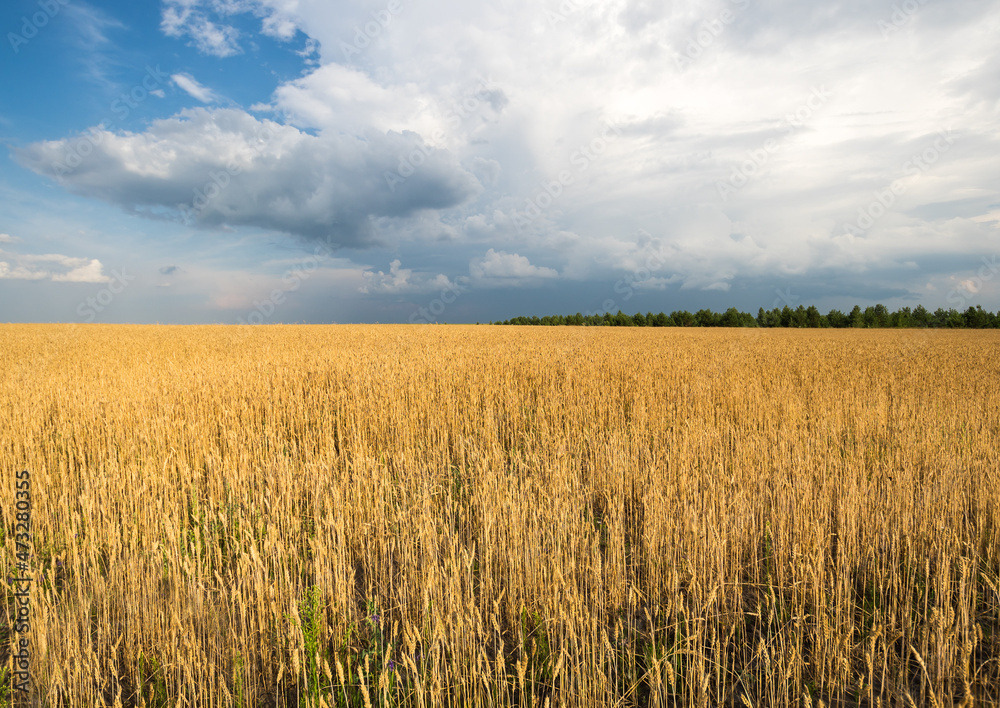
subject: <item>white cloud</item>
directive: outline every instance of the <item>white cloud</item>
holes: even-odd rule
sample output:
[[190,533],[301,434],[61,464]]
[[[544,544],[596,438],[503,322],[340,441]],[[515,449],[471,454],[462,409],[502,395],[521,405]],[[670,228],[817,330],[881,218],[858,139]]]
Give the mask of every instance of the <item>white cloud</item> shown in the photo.
[[473,281],[478,284],[493,286],[536,284],[540,281],[557,278],[559,273],[552,268],[536,266],[530,263],[529,259],[516,253],[508,253],[490,248],[484,256],[470,260],[469,271]]
[[301,78],[282,85],[274,93],[274,108],[281,111],[291,123],[304,127],[356,132],[370,127],[382,132],[412,130],[429,136],[432,131],[442,126],[428,111],[429,97],[423,96],[415,85],[385,86],[375,81],[358,68],[329,64],[318,68]]
[[[520,0],[505,0],[502,14],[491,4],[466,6],[458,13],[451,2],[428,1],[416,12],[407,4],[369,38],[356,34],[371,19],[368,8],[261,0],[262,11],[279,13],[319,43],[325,66],[277,89],[273,105],[301,125],[331,130],[359,119],[385,129],[445,127],[449,146],[487,188],[473,208],[461,210],[467,237],[543,252],[568,260],[573,278],[615,278],[627,265],[599,266],[593,260],[631,243],[608,236],[642,226],[675,250],[668,271],[644,286],[724,291],[741,277],[776,278],[898,257],[916,244],[925,262],[945,244],[941,220],[913,217],[912,210],[930,202],[958,200],[961,192],[979,191],[962,209],[961,219],[981,218],[1000,196],[993,184],[995,100],[983,102],[995,89],[990,38],[968,28],[1000,17],[1000,4],[960,2],[950,10],[925,4],[901,32],[886,39],[877,23],[889,19],[884,7],[848,0],[822,7],[780,0],[764,5],[735,1],[716,6],[689,1],[663,5],[640,0],[568,3],[557,8],[558,22],[543,7]],[[839,240],[844,223],[854,218],[937,130],[953,124],[967,147],[953,150],[877,224],[866,244]],[[503,232],[496,212],[520,211],[564,170],[574,179],[524,233]],[[441,117],[462,100],[474,75],[488,76],[510,101],[502,116],[478,108],[461,113],[454,123]],[[716,188],[773,138],[780,145],[726,201]],[[614,120],[623,131],[608,148],[584,160],[578,148],[591,146],[602,119]],[[968,253],[981,248],[982,232],[966,231],[959,247]],[[683,69],[674,61],[700,39],[709,42]],[[914,57],[910,36],[932,39],[936,50]],[[703,31],[725,8],[734,13],[708,41]],[[572,248],[567,248],[564,233],[579,234]],[[817,103],[814,92],[823,87],[830,95]],[[928,236],[913,240],[913,228],[922,228]]]
[[6,261],[0,261],[0,279],[42,280],[50,276],[45,272],[35,271],[20,265],[12,265]]
[[[97,259],[93,259],[88,262],[77,265],[73,265],[69,271],[65,273],[53,273],[52,280],[56,282],[96,283],[109,282],[110,278],[104,275],[102,271],[103,269],[101,262]],[[85,260],[83,259],[73,259],[76,260]]]
[[198,0],[166,0],[161,19],[161,29],[167,36],[179,38],[185,36],[189,36],[200,53],[225,58],[242,52],[238,44],[239,33],[235,27],[211,21],[199,6]]
[[[298,30],[296,23],[290,16],[275,13],[267,16],[262,20],[262,34],[284,41],[287,41],[293,38]],[[313,49],[311,47],[308,53],[312,53]]]
[[76,258],[58,254],[22,255],[0,251],[0,275],[0,279],[35,280],[49,280],[53,282],[102,283],[109,282],[110,278],[104,275],[102,263],[96,259]]
[[213,91],[202,85],[198,81],[188,74],[182,73],[171,75],[171,79],[175,85],[202,103],[211,103],[216,101],[217,97]]
[[11,244],[20,242],[19,238],[11,236],[5,233],[0,233],[0,243],[6,243]]
[[[419,135],[371,131],[363,136],[332,134],[311,135],[288,125],[259,120],[237,109],[187,109],[173,118],[155,121],[142,134],[94,130],[94,153],[71,171],[58,167],[73,144],[69,139],[36,143],[14,153],[20,163],[41,174],[51,176],[76,193],[105,200],[139,214],[161,219],[169,212],[194,227],[248,226],[288,233],[343,246],[360,246],[377,242],[374,220],[398,220],[422,211],[453,207],[482,190],[475,177],[461,167],[448,151],[423,146]],[[400,157],[419,149],[422,159],[418,170],[392,183],[386,176],[397,175]]]
[[[537,283],[552,279],[613,282],[642,267],[639,228],[656,235],[655,251],[667,260],[636,289],[739,292],[741,279],[777,285],[789,277],[851,283],[858,274],[915,262],[911,283],[916,292],[943,263],[994,252],[1000,194],[996,179],[998,65],[991,28],[1000,20],[1000,1],[924,3],[886,38],[879,24],[893,21],[886,6],[853,0],[822,4],[794,2],[607,0],[535,3],[518,0],[457,5],[449,0],[402,1],[398,12],[385,14],[385,2],[325,3],[308,0],[166,0],[161,27],[170,36],[187,38],[202,52],[224,56],[241,51],[231,15],[248,11],[261,22],[260,33],[286,42],[304,32],[307,73],[277,86],[270,100],[258,106],[286,125],[259,121],[236,111],[183,114],[136,134],[110,135],[78,170],[60,177],[49,166],[72,145],[69,140],[38,143],[19,153],[23,164],[61,179],[70,189],[155,217],[213,186],[211,179],[233,158],[242,170],[194,218],[195,226],[243,225],[360,245],[422,240],[456,270],[441,276],[456,282],[464,269],[484,283]],[[949,125],[958,139],[862,236],[844,235],[848,225]],[[401,266],[364,277],[365,292],[405,292],[419,275]],[[515,231],[512,213],[546,202],[527,228]],[[253,135],[260,125],[274,125],[279,138],[258,149]],[[394,189],[385,189],[385,176],[411,170],[409,154],[422,163]],[[723,198],[718,188],[741,172],[741,184]],[[621,131],[602,144],[601,126],[611,120]],[[516,251],[559,268],[534,267]],[[490,91],[478,91],[479,77],[489,77]],[[829,95],[815,104],[817,89]]]
[[361,293],[409,294],[433,292],[449,289],[456,289],[457,285],[442,274],[431,277],[425,274],[414,273],[412,269],[402,268],[400,259],[395,259],[390,264],[390,273],[367,271],[363,272],[364,284],[358,289]]

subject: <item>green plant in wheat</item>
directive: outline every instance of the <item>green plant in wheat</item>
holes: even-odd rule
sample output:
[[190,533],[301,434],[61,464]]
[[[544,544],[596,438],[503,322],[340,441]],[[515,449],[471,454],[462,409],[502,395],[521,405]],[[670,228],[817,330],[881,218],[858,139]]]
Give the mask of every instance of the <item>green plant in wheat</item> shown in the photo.
[[244,661],[242,654],[238,651],[234,653],[233,662],[233,680],[236,704],[236,708],[245,708],[245,684]]
[[[149,657],[140,652],[137,663],[138,677],[138,686],[140,691],[144,691],[148,681],[149,685],[148,699],[152,706],[166,706],[168,701],[166,681],[159,661],[154,657]],[[0,705],[4,705],[1,701]]]
[[528,674],[533,684],[549,685],[553,677],[553,671],[551,651],[545,620],[537,610],[529,611],[526,607],[522,607],[520,621],[522,652],[527,658],[527,666]]
[[0,708],[7,708],[13,705],[13,702],[11,694],[11,680],[9,668],[5,667],[0,670]]
[[395,677],[395,664],[391,657],[391,647],[386,637],[384,626],[384,619],[376,601],[370,599],[367,603],[367,609],[365,621],[368,631],[367,647],[359,654],[359,672],[367,665],[371,680],[373,685],[379,685],[382,672],[385,671],[389,695],[394,696],[396,688]]
[[318,703],[321,691],[320,676],[319,639],[321,625],[322,601],[322,592],[320,588],[314,585],[308,589],[299,604],[299,614],[301,619],[306,659],[306,692],[314,705]]

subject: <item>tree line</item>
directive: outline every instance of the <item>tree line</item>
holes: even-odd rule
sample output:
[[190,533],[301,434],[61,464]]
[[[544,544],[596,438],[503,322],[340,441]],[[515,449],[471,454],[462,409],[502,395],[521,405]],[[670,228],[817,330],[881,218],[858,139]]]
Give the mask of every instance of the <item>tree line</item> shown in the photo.
[[720,314],[706,308],[693,313],[683,310],[655,314],[651,312],[628,315],[620,310],[616,313],[561,315],[538,317],[521,316],[490,324],[509,325],[575,326],[730,327],[853,328],[968,328],[977,329],[1000,328],[1000,311],[992,313],[978,305],[963,311],[939,308],[932,312],[920,305],[914,308],[904,307],[891,313],[885,305],[878,304],[864,309],[856,305],[848,314],[834,308],[824,315],[814,306],[792,308],[788,306],[767,310],[760,308],[756,316],[733,307]]

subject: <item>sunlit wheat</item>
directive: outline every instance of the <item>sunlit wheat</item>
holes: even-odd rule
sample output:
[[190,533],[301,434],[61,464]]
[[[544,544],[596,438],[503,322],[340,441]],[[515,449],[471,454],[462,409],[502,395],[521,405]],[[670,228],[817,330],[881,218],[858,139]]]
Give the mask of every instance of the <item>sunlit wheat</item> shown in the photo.
[[[5,576],[14,574],[14,472],[30,469],[34,507],[33,690],[42,705],[230,705],[429,706],[943,705],[1000,700],[1000,615],[999,332],[933,332],[916,352],[903,332],[881,331],[359,326],[191,327],[4,325],[0,327],[0,478]],[[13,641],[8,621],[4,657]]]

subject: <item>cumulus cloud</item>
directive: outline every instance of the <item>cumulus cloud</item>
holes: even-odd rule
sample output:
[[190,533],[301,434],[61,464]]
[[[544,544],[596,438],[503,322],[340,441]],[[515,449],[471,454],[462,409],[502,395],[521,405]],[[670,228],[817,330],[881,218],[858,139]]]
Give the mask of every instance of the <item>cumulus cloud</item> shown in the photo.
[[284,0],[266,4],[250,0],[165,0],[161,15],[161,30],[169,37],[190,37],[193,45],[204,54],[224,57],[241,52],[238,42],[241,33],[229,23],[229,18],[239,13],[251,13],[260,20],[260,33],[283,42],[293,39],[299,30],[298,3]]
[[359,288],[359,292],[366,293],[405,294],[424,293],[449,289],[456,289],[457,285],[442,273],[432,277],[427,274],[416,273],[411,269],[402,268],[400,259],[395,259],[390,264],[390,269],[389,273],[369,271],[363,271],[364,284]]
[[19,238],[11,236],[5,233],[0,233],[0,243],[6,243],[11,244],[20,242]]
[[50,276],[45,272],[38,271],[16,264],[12,265],[6,261],[0,261],[0,279],[38,280],[42,280]]
[[476,156],[471,160],[470,167],[473,172],[484,186],[497,186],[503,169],[497,160]]
[[[346,246],[365,246],[379,241],[373,227],[375,220],[404,218],[418,212],[455,206],[482,190],[478,181],[446,150],[425,146],[421,137],[409,131],[356,135],[335,133],[312,135],[291,126],[257,119],[240,110],[196,108],[153,123],[143,133],[92,130],[93,154],[71,170],[61,162],[73,142],[66,139],[34,143],[14,153],[21,164],[42,175],[54,178],[76,193],[113,203],[138,214],[154,218],[177,217],[193,227],[256,227]],[[401,178],[400,159],[416,150],[422,154],[421,164]]]
[[498,287],[530,284],[559,277],[558,272],[552,268],[536,266],[530,263],[529,259],[516,253],[508,253],[490,248],[484,256],[472,259],[469,265],[469,271],[475,284]]
[[275,90],[272,104],[254,107],[262,109],[266,108],[279,112],[292,124],[300,127],[355,132],[374,130],[381,132],[410,130],[430,136],[434,131],[445,127],[430,108],[431,97],[424,94],[415,84],[384,85],[357,68],[335,64],[328,64],[317,68],[300,78],[281,85]]
[[[167,0],[162,13],[161,22],[161,29],[167,36],[180,38],[187,36],[200,53],[225,58],[242,52],[238,44],[239,31],[230,25],[220,24],[212,21],[196,0]],[[219,10],[220,3],[214,3]]]
[[[325,3],[290,0],[166,0],[162,30],[219,57],[239,51],[239,35],[227,18],[240,11],[254,14],[263,34],[285,41],[305,33],[308,72],[277,87],[269,101],[256,107],[285,125],[233,111],[187,112],[135,134],[100,134],[105,138],[79,169],[65,173],[51,168],[71,142],[35,143],[17,157],[40,174],[51,174],[71,189],[155,218],[184,214],[195,227],[249,226],[367,246],[382,238],[438,240],[433,263],[452,263],[445,280],[467,277],[484,287],[564,281],[610,283],[643,269],[643,256],[656,252],[662,264],[634,282],[635,289],[701,297],[745,291],[747,282],[769,293],[789,278],[828,283],[828,294],[930,292],[936,273],[995,251],[999,189],[996,175],[998,67],[991,28],[1000,20],[999,2],[910,3],[906,11],[856,0],[819,4],[794,1],[609,0],[542,4],[516,0],[458,6],[446,0],[426,0],[417,13],[408,2],[384,24],[373,21],[371,3]],[[361,289],[369,294],[416,292],[430,280],[404,251],[408,263],[362,276]],[[948,129],[957,139],[885,206],[886,189]],[[491,89],[477,93],[475,76],[490,76]],[[557,266],[535,267],[518,250]],[[515,217],[537,209],[526,229]],[[640,229],[657,234],[653,244],[636,235]],[[257,141],[261,125],[276,137]],[[877,289],[864,284],[875,277],[887,278]],[[427,210],[453,210],[432,221]],[[613,138],[601,129],[609,121],[617,127]],[[871,222],[856,234],[845,227]],[[240,173],[226,175],[229,159]]]
[[53,273],[51,279],[55,282],[98,283],[109,282],[111,279],[103,274],[103,267],[100,261],[96,259],[92,259],[88,262],[84,259],[69,259],[71,261],[68,272],[62,273]]
[[92,283],[108,283],[111,279],[103,273],[103,267],[100,261],[96,259],[78,258],[55,254],[23,255],[0,251],[0,279],[25,280],[49,280],[53,282]]
[[[287,41],[293,38],[297,32],[298,28],[294,20],[287,15],[279,13],[273,13],[265,17],[262,21],[261,33],[282,41]],[[315,49],[311,47],[307,53],[312,53]]]
[[217,98],[213,91],[202,85],[198,81],[188,74],[183,73],[179,73],[171,76],[173,83],[194,98],[203,103],[210,103],[215,102]]

